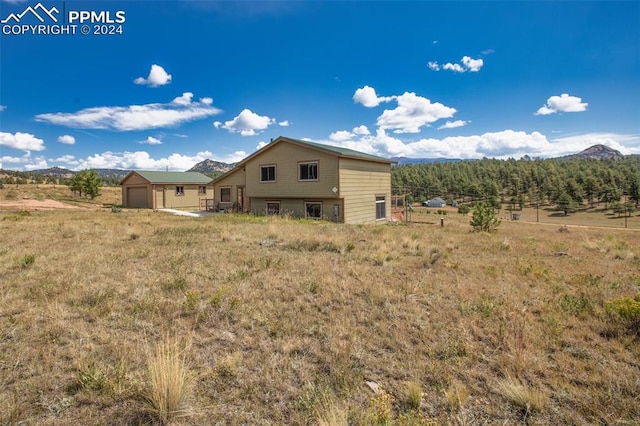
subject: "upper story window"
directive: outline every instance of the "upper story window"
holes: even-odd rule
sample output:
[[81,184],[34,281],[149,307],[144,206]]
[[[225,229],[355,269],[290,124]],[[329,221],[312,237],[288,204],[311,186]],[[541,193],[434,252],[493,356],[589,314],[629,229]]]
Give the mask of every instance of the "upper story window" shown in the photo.
[[260,182],[275,182],[276,180],[276,166],[274,165],[270,165],[266,166],[261,166],[260,169]]
[[299,181],[318,181],[318,161],[311,162],[299,163]]
[[178,196],[184,195],[184,186],[176,186],[176,195],[180,195]]

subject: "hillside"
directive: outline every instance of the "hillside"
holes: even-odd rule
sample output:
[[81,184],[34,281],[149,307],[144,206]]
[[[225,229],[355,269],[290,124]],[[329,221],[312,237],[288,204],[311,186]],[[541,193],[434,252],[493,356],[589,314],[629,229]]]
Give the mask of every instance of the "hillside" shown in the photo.
[[599,160],[604,159],[614,159],[618,160],[624,158],[623,154],[616,150],[601,144],[597,144],[590,147],[570,157],[580,158],[595,159]]
[[224,173],[232,169],[236,165],[207,159],[198,163],[188,170],[186,171],[193,172],[199,172],[205,174],[219,174]]

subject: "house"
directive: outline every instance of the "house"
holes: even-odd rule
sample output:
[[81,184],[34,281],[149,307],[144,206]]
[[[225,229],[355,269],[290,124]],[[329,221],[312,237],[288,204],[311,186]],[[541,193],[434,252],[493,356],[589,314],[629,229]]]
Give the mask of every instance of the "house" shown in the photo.
[[131,171],[122,181],[122,203],[124,207],[153,208],[202,208],[205,204],[207,198],[213,198],[213,187],[211,178],[198,172],[173,172],[151,171]]
[[345,223],[374,223],[390,219],[391,177],[391,165],[394,161],[349,149],[282,137],[278,138],[238,163],[236,167],[213,181],[215,204],[222,209],[232,208],[257,214],[289,214],[295,217],[321,219]]
[[434,198],[424,202],[423,205],[427,207],[445,207],[446,203],[443,199],[439,197]]

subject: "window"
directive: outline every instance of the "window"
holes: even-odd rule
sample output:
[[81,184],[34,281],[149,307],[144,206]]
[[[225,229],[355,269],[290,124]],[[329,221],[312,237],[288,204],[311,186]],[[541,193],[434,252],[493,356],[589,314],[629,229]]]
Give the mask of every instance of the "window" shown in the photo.
[[198,191],[199,195],[206,195],[207,191],[207,190],[206,186],[201,186],[203,185],[199,186],[199,190]]
[[384,220],[386,217],[386,206],[385,197],[383,196],[376,196],[376,220]]
[[266,214],[269,215],[279,215],[280,211],[280,202],[278,201],[267,201],[266,204]]
[[299,181],[318,181],[318,161],[315,162],[299,163]]
[[276,166],[274,165],[271,165],[267,166],[261,166],[260,169],[261,172],[260,177],[260,182],[275,182],[276,180]]
[[318,219],[322,218],[322,203],[312,202],[305,202],[305,217],[307,218],[311,218]]
[[231,187],[223,187],[221,188],[220,189],[220,202],[224,202],[226,203],[231,202]]
[[184,194],[184,186],[176,186],[176,195],[179,196],[183,196]]

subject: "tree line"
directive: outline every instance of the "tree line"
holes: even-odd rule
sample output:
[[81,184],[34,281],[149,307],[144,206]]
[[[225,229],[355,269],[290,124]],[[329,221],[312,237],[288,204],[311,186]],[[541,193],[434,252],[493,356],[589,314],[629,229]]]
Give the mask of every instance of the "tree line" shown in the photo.
[[415,201],[423,201],[438,196],[450,202],[466,203],[483,200],[497,208],[506,203],[513,208],[522,208],[526,205],[560,205],[566,213],[579,206],[587,204],[594,207],[603,203],[605,208],[624,206],[638,208],[640,201],[640,155],[633,155],[618,159],[594,159],[572,158],[504,160],[488,159],[426,164],[413,164],[399,165],[392,168],[392,191],[397,194],[407,194]]

